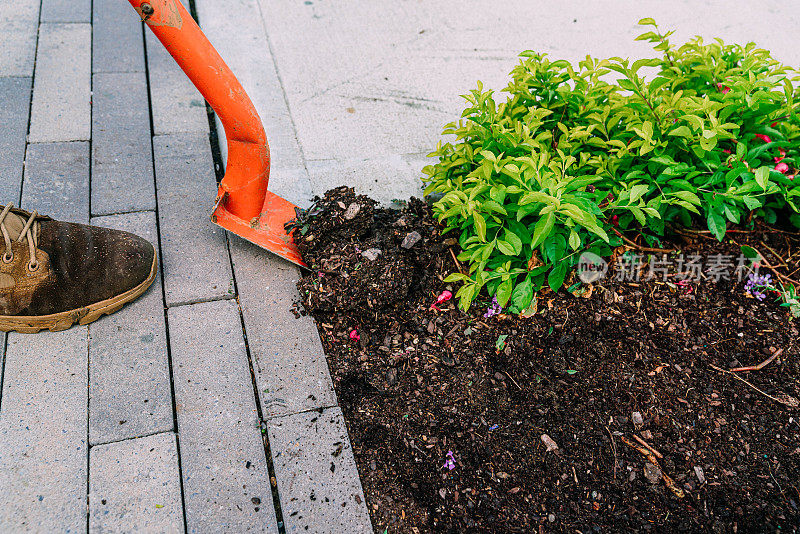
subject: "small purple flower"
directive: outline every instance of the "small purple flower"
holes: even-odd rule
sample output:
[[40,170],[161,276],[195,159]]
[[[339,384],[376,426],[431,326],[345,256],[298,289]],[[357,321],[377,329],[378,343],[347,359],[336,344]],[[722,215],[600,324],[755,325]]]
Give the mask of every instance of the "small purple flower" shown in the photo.
[[493,424],[489,429],[489,431],[493,431],[497,429],[499,425],[497,424]]
[[450,470],[452,470],[456,468],[455,460],[453,452],[450,450],[446,453],[447,458],[444,465],[444,466]]
[[489,318],[502,312],[503,307],[499,305],[496,297],[493,297],[492,304],[488,307],[486,313],[482,316],[485,318]]
[[760,301],[762,301],[766,298],[766,294],[760,289],[772,289],[772,281],[771,274],[760,275],[756,273],[750,273],[744,288],[746,292]]

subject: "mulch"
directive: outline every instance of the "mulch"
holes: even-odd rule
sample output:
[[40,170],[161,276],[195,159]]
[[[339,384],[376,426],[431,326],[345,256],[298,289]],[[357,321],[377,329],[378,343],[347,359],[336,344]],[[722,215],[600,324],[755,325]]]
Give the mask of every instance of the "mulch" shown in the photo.
[[[618,261],[605,278],[579,290],[539,293],[535,314],[525,317],[502,314],[484,318],[489,298],[478,299],[467,314],[457,309],[455,298],[432,307],[442,291],[458,289],[442,280],[456,269],[457,242],[451,234],[442,236],[427,204],[414,198],[401,210],[388,210],[345,187],[331,190],[297,220],[296,240],[310,269],[299,282],[304,309],[316,318],[376,532],[771,532],[800,531],[800,346],[798,324],[770,293],[762,302],[747,294],[738,276],[716,280],[707,273],[689,283],[677,284],[678,278],[621,279]],[[738,257],[741,244],[756,247],[785,275],[800,267],[800,235],[758,225],[754,231],[738,231],[721,243],[706,235],[687,232],[664,244],[707,259],[721,254]],[[730,371],[774,357],[758,371]]]

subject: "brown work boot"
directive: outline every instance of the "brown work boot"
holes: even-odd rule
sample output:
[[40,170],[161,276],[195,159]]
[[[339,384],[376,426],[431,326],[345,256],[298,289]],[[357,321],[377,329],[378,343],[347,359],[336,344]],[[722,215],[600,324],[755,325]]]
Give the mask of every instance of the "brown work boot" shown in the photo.
[[150,286],[156,276],[157,260],[154,247],[144,239],[126,232],[85,225],[56,221],[48,217],[13,208],[10,203],[0,211],[0,230],[2,234],[0,264],[0,330],[34,333],[42,329],[55,331],[67,329],[75,323],[87,324],[106,314],[112,313],[139,296]]

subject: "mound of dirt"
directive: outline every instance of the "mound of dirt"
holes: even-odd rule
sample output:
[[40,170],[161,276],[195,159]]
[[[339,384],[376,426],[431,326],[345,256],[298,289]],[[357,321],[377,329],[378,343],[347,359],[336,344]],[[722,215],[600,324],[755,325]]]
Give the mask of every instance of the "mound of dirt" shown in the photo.
[[[762,302],[746,294],[740,279],[718,279],[704,271],[698,281],[676,284],[677,278],[625,280],[615,263],[605,278],[576,292],[541,293],[533,316],[485,315],[489,302],[479,300],[467,314],[457,310],[453,299],[432,307],[444,290],[457,291],[441,280],[456,269],[457,241],[442,235],[425,202],[413,200],[400,211],[384,209],[344,187],[330,191],[296,221],[296,240],[311,269],[299,283],[304,306],[316,319],[353,446],[376,532],[697,532],[798,532],[800,521],[800,347],[797,324],[771,296]],[[759,226],[738,232],[722,243],[694,232],[673,244],[684,255],[737,257],[741,244],[759,248],[784,275],[800,268],[800,235]],[[732,370],[770,360],[758,371]]]

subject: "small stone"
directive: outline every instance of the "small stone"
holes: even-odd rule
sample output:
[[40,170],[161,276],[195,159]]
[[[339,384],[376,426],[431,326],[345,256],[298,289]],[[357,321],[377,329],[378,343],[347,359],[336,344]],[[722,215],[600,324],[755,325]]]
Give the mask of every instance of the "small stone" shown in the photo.
[[647,480],[653,484],[655,484],[659,482],[661,478],[661,470],[656,466],[650,462],[646,462],[644,468],[644,475],[647,479]]
[[423,238],[417,231],[413,231],[407,234],[402,243],[401,247],[405,249],[410,249],[418,242]]
[[638,429],[642,427],[644,423],[643,418],[640,412],[636,411],[638,412],[633,412],[631,416],[631,420],[635,427]]
[[706,480],[704,474],[702,467],[698,466],[694,466],[694,471],[698,480],[700,484],[704,484]]
[[556,518],[554,514],[550,513],[549,515],[548,513],[548,521],[551,523],[555,522]]
[[358,203],[354,203],[350,204],[344,214],[344,218],[347,220],[351,220],[357,216],[361,209],[361,207]]
[[396,368],[391,368],[386,371],[386,377],[388,385],[393,386],[398,383],[398,373]]
[[542,434],[541,439],[546,446],[548,452],[554,451],[559,449],[558,445],[555,442],[551,437],[546,434]]
[[444,499],[446,495],[446,490],[443,488],[441,488],[438,492],[442,499]]
[[259,497],[253,497],[252,496],[251,501],[254,505],[258,505],[262,502],[261,501]]
[[377,469],[377,464],[375,460],[373,459],[374,460],[370,460],[370,468],[372,471],[376,471]]
[[383,252],[377,248],[371,248],[362,252],[361,255],[367,259],[373,261],[377,259],[381,254]]

